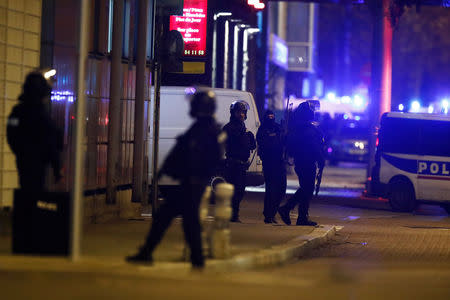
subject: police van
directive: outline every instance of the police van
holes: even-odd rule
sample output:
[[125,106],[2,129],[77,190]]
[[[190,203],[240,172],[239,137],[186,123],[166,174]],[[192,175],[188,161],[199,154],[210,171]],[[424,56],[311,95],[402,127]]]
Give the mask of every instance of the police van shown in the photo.
[[380,192],[387,197],[393,210],[406,212],[414,210],[418,202],[428,202],[440,204],[450,214],[450,115],[389,112],[382,115],[378,138],[378,144],[375,159],[375,166],[373,170],[372,177]]
[[[159,136],[158,169],[162,164],[169,152],[176,142],[176,138],[183,133],[190,127],[194,120],[189,116],[190,106],[189,98],[195,91],[195,87],[171,86],[162,86],[160,92],[160,125]],[[244,91],[228,89],[215,88],[210,90],[214,91],[216,98],[216,104],[217,108],[215,113],[216,121],[222,126],[229,122],[231,104],[236,101],[244,101],[248,106],[247,117],[245,123],[247,130],[251,132],[255,135],[260,124],[258,113],[254,99],[251,93]],[[264,179],[262,171],[262,164],[254,149],[250,157],[251,163],[247,171],[246,182],[247,186],[256,186],[264,184]],[[153,100],[154,94],[151,90],[151,101],[149,115],[149,123],[150,137],[148,145],[149,155],[148,179],[151,183],[153,132]],[[169,176],[164,176],[159,180],[159,185],[163,188],[168,188],[176,184]]]

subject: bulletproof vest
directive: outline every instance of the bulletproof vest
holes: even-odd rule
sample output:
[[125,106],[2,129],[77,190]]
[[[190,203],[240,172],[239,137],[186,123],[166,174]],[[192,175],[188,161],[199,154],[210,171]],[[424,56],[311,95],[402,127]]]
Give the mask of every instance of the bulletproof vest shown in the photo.
[[306,123],[299,126],[292,130],[288,134],[287,146],[287,150],[289,155],[294,158],[295,162],[304,163],[313,163],[321,160],[323,148],[323,136],[320,131],[312,123]]
[[161,172],[170,176],[176,179],[183,180],[191,177],[209,179],[215,171],[220,159],[223,154],[223,147],[220,142],[219,136],[221,132],[220,127],[213,122],[195,122],[192,126],[186,133],[178,137],[176,144],[169,153],[162,167]]

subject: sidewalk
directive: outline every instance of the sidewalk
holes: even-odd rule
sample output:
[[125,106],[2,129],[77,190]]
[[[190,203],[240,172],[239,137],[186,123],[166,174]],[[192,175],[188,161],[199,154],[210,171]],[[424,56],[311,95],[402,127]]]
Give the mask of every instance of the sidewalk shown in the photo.
[[[155,262],[153,266],[132,265],[125,262],[124,257],[135,252],[144,239],[151,223],[149,218],[143,217],[137,220],[120,220],[105,224],[90,224],[85,227],[82,244],[82,256],[79,262],[72,263],[67,258],[49,257],[39,257],[12,255],[10,251],[10,235],[0,231],[0,270],[33,271],[78,272],[133,274],[137,272],[158,273],[178,271],[190,271],[190,262],[183,259],[184,239],[180,219],[175,220],[154,254]],[[243,223],[231,223],[231,258],[223,260],[213,259],[207,259],[206,270],[219,271],[234,271],[282,264],[302,255],[305,251],[324,243],[336,233],[336,226],[322,224],[318,227],[286,226],[280,221],[279,225],[264,224],[262,213],[263,205],[262,194],[248,193],[241,206],[241,218]],[[214,218],[210,217],[207,222],[211,225]],[[296,219],[292,216],[294,225]]]

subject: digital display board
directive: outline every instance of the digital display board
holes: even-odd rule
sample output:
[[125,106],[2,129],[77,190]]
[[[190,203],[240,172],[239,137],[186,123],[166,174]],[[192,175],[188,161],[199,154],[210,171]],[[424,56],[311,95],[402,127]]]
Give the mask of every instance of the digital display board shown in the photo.
[[183,16],[170,16],[170,30],[177,30],[182,34],[185,45],[184,50],[184,56],[197,57],[206,56],[206,46],[207,14],[207,0],[184,0]]

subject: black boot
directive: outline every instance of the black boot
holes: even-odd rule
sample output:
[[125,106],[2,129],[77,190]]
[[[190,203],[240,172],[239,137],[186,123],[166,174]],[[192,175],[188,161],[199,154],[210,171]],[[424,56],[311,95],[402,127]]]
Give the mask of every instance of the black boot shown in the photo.
[[298,226],[317,226],[317,222],[312,221],[307,218],[298,218],[296,224]]
[[128,262],[132,263],[136,263],[149,264],[149,265],[153,264],[153,260],[152,256],[150,252],[147,248],[143,247],[141,247],[139,251],[134,255],[128,256],[124,259]]
[[264,223],[269,224],[278,224],[278,221],[274,218],[276,217],[271,218],[267,218],[267,216],[264,220]]
[[239,215],[233,215],[230,220],[230,222],[237,223],[242,223],[239,217]]
[[284,206],[280,206],[282,207],[279,207],[278,212],[283,222],[287,225],[291,225],[290,212],[290,210]]

